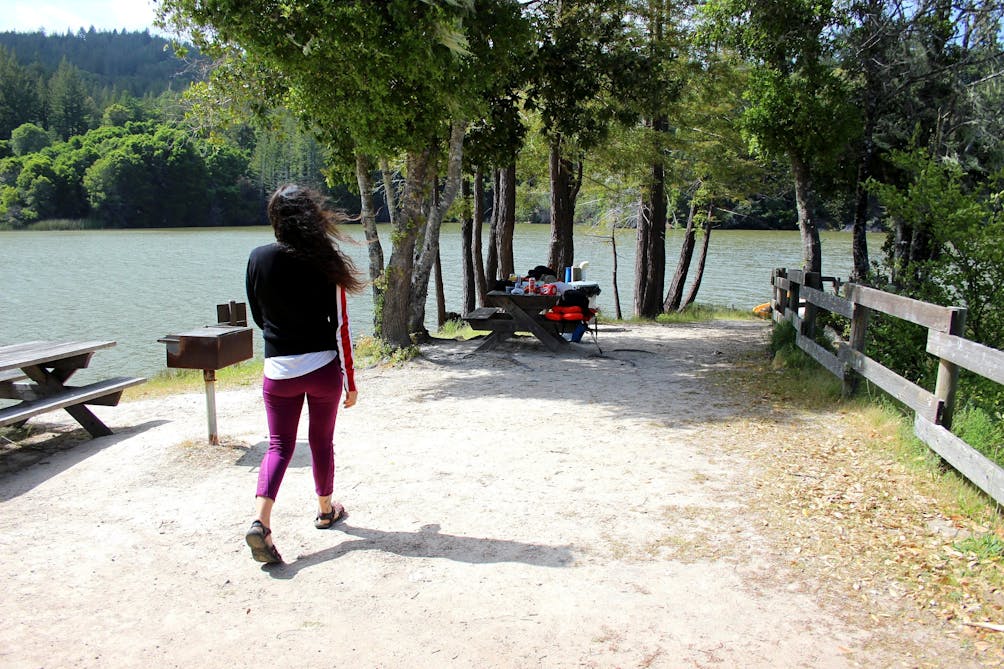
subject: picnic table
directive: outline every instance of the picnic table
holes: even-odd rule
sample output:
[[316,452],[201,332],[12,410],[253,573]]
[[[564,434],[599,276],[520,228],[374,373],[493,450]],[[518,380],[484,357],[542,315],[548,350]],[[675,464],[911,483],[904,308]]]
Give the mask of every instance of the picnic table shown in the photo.
[[95,352],[116,345],[113,341],[53,342],[36,341],[0,347],[0,399],[21,400],[16,404],[0,408],[0,426],[21,425],[33,416],[63,408],[94,437],[110,435],[112,431],[87,408],[85,404],[113,406],[117,405],[125,388],[142,383],[147,379],[136,377],[116,377],[81,386],[69,386],[65,383],[76,371],[88,367]]
[[490,350],[519,331],[530,332],[550,351],[557,352],[568,346],[568,342],[559,333],[553,322],[543,317],[542,312],[556,305],[558,300],[557,295],[521,294],[513,294],[502,291],[492,291],[487,294],[485,302],[486,306],[473,311],[463,318],[473,329],[490,331],[489,335],[475,351]]

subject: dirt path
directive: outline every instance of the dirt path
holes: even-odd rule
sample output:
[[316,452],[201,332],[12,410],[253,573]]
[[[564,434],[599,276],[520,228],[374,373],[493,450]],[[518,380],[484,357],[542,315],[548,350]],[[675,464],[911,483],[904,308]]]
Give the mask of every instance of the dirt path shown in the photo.
[[[51,431],[66,434],[0,461],[0,574],[3,581],[0,667],[236,667],[240,666],[339,667],[729,667],[978,666],[972,641],[936,617],[886,615],[897,603],[863,605],[850,585],[809,561],[794,561],[784,535],[770,528],[785,513],[758,492],[759,465],[746,449],[765,445],[739,431],[753,407],[726,386],[733,365],[762,353],[768,328],[762,323],[731,322],[666,327],[629,325],[600,332],[604,355],[552,356],[528,341],[474,357],[474,342],[439,345],[409,365],[360,371],[360,405],[341,414],[336,435],[336,493],[351,515],[333,531],[315,531],[308,450],[302,445],[287,475],[272,520],[285,565],[264,568],[251,560],[242,536],[251,518],[257,467],[267,439],[257,387],[221,391],[217,397],[224,447],[206,447],[203,398],[200,392],[95,409],[117,434],[58,449],[80,431],[54,416]],[[829,430],[839,430],[839,416],[825,416]]]

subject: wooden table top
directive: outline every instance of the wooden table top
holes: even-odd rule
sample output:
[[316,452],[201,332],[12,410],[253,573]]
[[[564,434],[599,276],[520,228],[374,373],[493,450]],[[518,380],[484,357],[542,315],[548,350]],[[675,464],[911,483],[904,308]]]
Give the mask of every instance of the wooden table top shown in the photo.
[[116,345],[115,341],[50,342],[44,341],[36,341],[4,346],[0,346],[0,371],[23,368],[79,356]]

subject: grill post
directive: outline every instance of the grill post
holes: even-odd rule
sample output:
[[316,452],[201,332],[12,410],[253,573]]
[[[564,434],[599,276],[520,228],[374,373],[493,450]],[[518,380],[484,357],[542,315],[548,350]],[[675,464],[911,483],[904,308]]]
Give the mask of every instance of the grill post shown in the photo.
[[205,386],[208,429],[208,440],[211,445],[219,445],[216,410],[215,393],[215,383],[216,379],[215,370],[208,369],[203,371]]

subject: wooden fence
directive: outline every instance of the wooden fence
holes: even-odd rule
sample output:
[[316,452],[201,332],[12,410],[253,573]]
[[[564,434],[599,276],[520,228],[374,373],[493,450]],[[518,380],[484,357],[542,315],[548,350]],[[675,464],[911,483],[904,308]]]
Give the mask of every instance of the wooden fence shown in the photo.
[[[790,321],[795,328],[797,346],[843,381],[845,395],[853,392],[860,378],[865,378],[914,411],[914,432],[920,439],[969,480],[1000,504],[1004,504],[1004,470],[950,432],[959,367],[1004,385],[1004,352],[963,338],[966,313],[964,308],[940,306],[851,283],[843,284],[843,296],[823,291],[822,283],[829,280],[839,287],[838,282],[815,273],[796,270],[775,269],[771,274],[773,318],[775,322]],[[932,391],[915,384],[864,354],[869,315],[873,310],[920,325],[928,330],[926,351],[939,359],[936,386]],[[849,340],[836,339],[836,355],[815,341],[816,315],[820,309],[848,318],[851,323]]]

